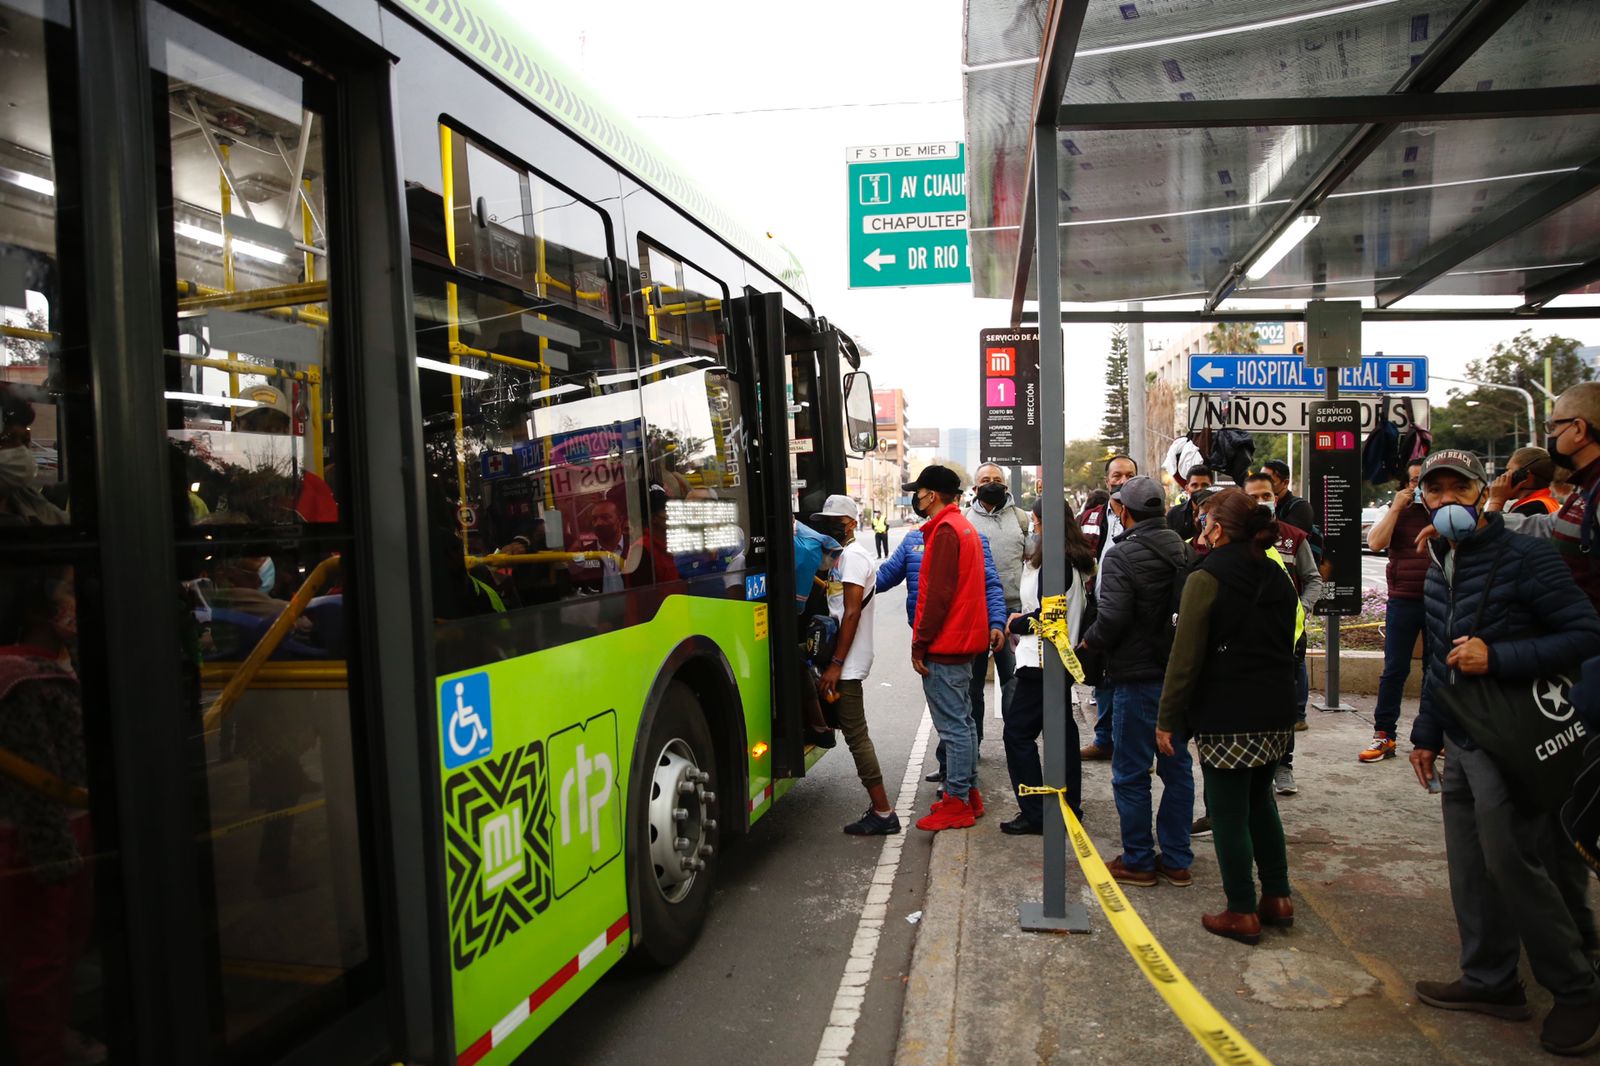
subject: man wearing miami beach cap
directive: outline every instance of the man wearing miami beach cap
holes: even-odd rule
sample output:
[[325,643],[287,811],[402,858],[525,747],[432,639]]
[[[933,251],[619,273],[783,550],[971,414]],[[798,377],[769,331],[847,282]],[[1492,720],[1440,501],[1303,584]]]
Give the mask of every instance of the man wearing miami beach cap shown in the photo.
[[1600,617],[1549,542],[1510,533],[1500,515],[1485,512],[1488,479],[1478,457],[1460,449],[1439,449],[1428,457],[1421,472],[1422,499],[1437,535],[1428,542],[1433,562],[1425,579],[1426,674],[1421,705],[1411,733],[1411,761],[1420,785],[1429,786],[1441,751],[1447,755],[1442,783],[1443,823],[1452,900],[1461,945],[1460,976],[1454,981],[1419,981],[1415,987],[1420,1001],[1441,1009],[1472,1011],[1510,1020],[1526,1020],[1533,1015],[1517,973],[1521,949],[1526,949],[1533,976],[1556,1000],[1539,1034],[1542,1047],[1557,1054],[1578,1054],[1600,1046],[1600,982],[1585,953],[1585,939],[1594,937],[1593,920],[1583,900],[1589,874],[1572,848],[1554,836],[1560,831],[1554,815],[1525,811],[1513,781],[1438,705],[1433,695],[1459,678],[1487,677],[1526,681],[1574,674],[1585,660],[1600,653]]

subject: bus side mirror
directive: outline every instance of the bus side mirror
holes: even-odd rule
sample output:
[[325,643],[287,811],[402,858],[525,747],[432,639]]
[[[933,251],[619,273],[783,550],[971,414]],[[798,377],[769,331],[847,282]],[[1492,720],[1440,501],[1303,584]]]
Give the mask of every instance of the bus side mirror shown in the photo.
[[846,375],[844,383],[844,409],[847,450],[853,458],[861,458],[874,451],[878,446],[871,380],[866,372],[857,371]]

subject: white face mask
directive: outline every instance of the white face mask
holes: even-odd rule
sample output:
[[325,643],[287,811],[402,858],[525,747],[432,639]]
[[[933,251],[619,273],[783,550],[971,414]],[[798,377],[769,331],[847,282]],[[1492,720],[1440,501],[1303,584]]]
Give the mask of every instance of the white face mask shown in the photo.
[[0,484],[13,488],[31,488],[36,487],[38,476],[38,466],[30,448],[21,446],[0,448]]

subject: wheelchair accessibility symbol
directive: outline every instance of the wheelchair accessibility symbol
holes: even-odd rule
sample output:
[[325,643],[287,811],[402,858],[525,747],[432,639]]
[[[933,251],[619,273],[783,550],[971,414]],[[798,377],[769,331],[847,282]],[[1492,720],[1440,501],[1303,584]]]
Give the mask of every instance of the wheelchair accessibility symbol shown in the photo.
[[454,769],[490,754],[493,748],[491,704],[488,674],[481,672],[444,682],[440,686],[440,713],[442,729],[442,746],[445,769]]

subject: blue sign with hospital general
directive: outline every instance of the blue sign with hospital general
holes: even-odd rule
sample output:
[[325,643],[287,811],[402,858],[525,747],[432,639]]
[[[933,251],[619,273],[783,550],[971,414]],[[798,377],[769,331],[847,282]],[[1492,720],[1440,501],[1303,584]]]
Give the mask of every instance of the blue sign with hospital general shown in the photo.
[[980,333],[980,460],[1005,465],[1036,466],[1040,463],[1038,337],[1037,327],[984,329]]
[[[1284,393],[1321,393],[1325,391],[1326,369],[1309,365],[1302,354],[1193,354],[1188,357],[1189,389],[1194,392]],[[1340,394],[1426,394],[1428,387],[1428,358],[1424,356],[1390,356],[1380,353],[1362,356],[1360,365],[1338,368]]]

